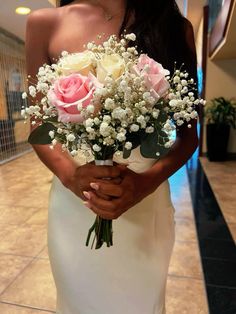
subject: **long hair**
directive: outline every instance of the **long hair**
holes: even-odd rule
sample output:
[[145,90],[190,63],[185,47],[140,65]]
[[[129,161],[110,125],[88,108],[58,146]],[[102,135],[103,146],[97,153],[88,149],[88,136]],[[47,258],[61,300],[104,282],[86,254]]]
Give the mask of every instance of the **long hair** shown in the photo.
[[[193,34],[191,23],[186,19],[181,14],[175,0],[127,0],[126,9],[124,19],[120,31],[121,35],[125,29],[129,32],[134,32],[136,35],[136,44],[140,52],[146,53],[160,63],[166,68],[173,72],[175,61],[177,67],[180,67],[182,63],[184,63],[184,67],[197,82],[196,65],[196,54],[195,47],[189,42],[187,34],[190,34],[190,39]],[[60,0],[60,7],[74,2],[71,0]],[[127,25],[131,14],[134,14],[135,18],[133,23],[128,28]]]

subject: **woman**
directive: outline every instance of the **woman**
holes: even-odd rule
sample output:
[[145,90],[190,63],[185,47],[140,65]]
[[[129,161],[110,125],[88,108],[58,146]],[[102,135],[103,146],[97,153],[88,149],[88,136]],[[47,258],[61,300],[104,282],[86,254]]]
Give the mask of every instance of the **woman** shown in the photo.
[[[114,156],[117,165],[111,167],[101,166],[97,167],[83,156],[73,159],[66,153],[62,153],[60,146],[52,151],[46,146],[34,145],[35,150],[40,158],[55,175],[51,191],[48,222],[48,241],[50,262],[57,289],[57,314],[165,314],[165,289],[169,262],[174,240],[174,211],[170,198],[168,178],[187,161],[197,147],[196,124],[190,129],[183,125],[178,131],[176,142],[169,153],[158,162],[142,158],[138,148],[133,151],[128,161]],[[81,0],[79,1],[61,1],[59,8],[38,10],[29,17],[27,27],[26,49],[28,73],[34,78],[39,67],[44,63],[51,63],[64,50],[71,52],[83,51],[86,43],[90,41],[101,42],[97,35],[105,33],[105,38],[112,34],[120,35],[125,29],[136,33],[138,48],[161,63],[172,71],[175,60],[178,64],[185,62],[186,68],[195,78],[196,70],[195,49],[191,24],[181,16],[174,0],[145,1],[141,0]],[[85,247],[85,238],[94,218],[94,212],[104,218],[117,219],[114,223],[114,246],[108,249],[104,247],[95,251]],[[109,176],[111,180],[103,180]]]

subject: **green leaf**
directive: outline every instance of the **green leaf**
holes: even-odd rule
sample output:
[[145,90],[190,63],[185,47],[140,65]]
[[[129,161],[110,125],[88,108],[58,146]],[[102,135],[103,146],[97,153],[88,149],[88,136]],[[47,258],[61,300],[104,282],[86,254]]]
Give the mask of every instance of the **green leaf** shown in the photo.
[[131,150],[127,150],[125,147],[123,150],[123,157],[124,159],[128,159],[129,158],[131,154]]
[[234,129],[236,126],[236,105],[235,100],[231,99],[231,100],[226,99],[223,97],[218,97],[220,98],[215,98],[208,102],[204,109],[205,115],[206,120],[208,124],[224,124],[231,125]]
[[127,142],[131,142],[132,144],[132,149],[134,149],[140,145],[141,141],[140,139],[141,135],[142,132],[140,131],[136,132],[131,132],[126,134],[126,140]]
[[[167,135],[162,131],[157,131],[156,129],[156,131],[150,134],[148,134],[144,135],[141,142],[140,151],[142,156],[146,158],[149,158],[158,159],[169,151],[169,148],[164,147],[164,143],[166,142]],[[161,155],[157,155],[158,152]],[[162,136],[165,135],[164,137]]]
[[56,127],[50,123],[44,123],[32,131],[28,139],[28,142],[31,144],[38,144],[42,145],[51,144],[52,140],[50,136],[49,137],[49,132],[52,131],[56,130]]
[[58,123],[58,116],[54,116],[56,117],[49,117],[44,120],[45,122],[46,124],[46,122],[50,123],[50,122],[54,123]]

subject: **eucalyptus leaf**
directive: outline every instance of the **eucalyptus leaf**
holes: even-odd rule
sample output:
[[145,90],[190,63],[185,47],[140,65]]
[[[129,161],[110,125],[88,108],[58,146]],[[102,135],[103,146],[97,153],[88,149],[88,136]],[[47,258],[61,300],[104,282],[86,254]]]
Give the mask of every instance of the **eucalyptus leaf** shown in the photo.
[[52,140],[48,133],[51,131],[55,131],[56,129],[56,127],[50,123],[46,122],[48,123],[44,123],[33,130],[30,135],[28,139],[28,142],[31,144],[37,144],[44,145],[51,144]]
[[137,131],[139,132],[135,132],[127,133],[126,136],[126,140],[127,142],[131,142],[132,144],[132,149],[134,149],[138,147],[140,145],[141,141],[142,131]]
[[52,117],[54,116],[50,117],[50,115],[48,118],[43,121],[45,121],[50,123],[50,122],[54,123],[58,123],[58,116]]
[[129,158],[131,154],[131,150],[127,150],[125,147],[123,150],[123,157],[124,159],[128,159]]
[[[142,141],[141,139],[140,151],[142,156],[146,158],[148,158],[159,159],[161,155],[162,156],[165,155],[169,150],[169,148],[167,148],[163,145],[166,141],[166,134],[162,131],[164,134],[160,134],[156,129],[156,131],[150,134],[146,134],[146,136],[143,136]],[[165,134],[165,137],[164,139],[163,136],[161,136]]]

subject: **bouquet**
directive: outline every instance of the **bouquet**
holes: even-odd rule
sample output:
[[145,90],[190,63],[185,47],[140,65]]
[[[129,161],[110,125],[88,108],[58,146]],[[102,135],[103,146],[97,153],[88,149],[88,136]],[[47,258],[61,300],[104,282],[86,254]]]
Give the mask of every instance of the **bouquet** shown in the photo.
[[[50,144],[52,148],[58,143],[62,144],[62,149],[70,152],[72,156],[76,156],[79,150],[92,152],[96,164],[111,165],[114,153],[123,154],[123,158],[128,158],[132,150],[139,146],[142,156],[149,158],[159,158],[168,152],[174,141],[171,136],[176,127],[186,123],[191,127],[190,121],[198,117],[196,106],[205,101],[194,98],[195,84],[186,71],[176,69],[171,77],[168,70],[145,54],[139,54],[136,47],[129,44],[137,39],[134,33],[124,35],[119,41],[113,34],[102,45],[97,45],[93,42],[88,43],[86,51],[79,53],[69,53],[64,51],[55,64],[50,65],[46,64],[39,68],[36,83],[29,86],[29,91],[22,94],[23,99],[30,96],[32,104],[22,110],[22,114],[26,118],[31,117],[31,124],[37,126],[30,135],[29,140],[30,144]],[[88,234],[86,245],[89,245],[91,235],[94,231],[94,241],[98,250],[105,242],[109,248],[113,243],[112,222],[97,216],[95,221]],[[37,101],[39,93],[42,97]]]

